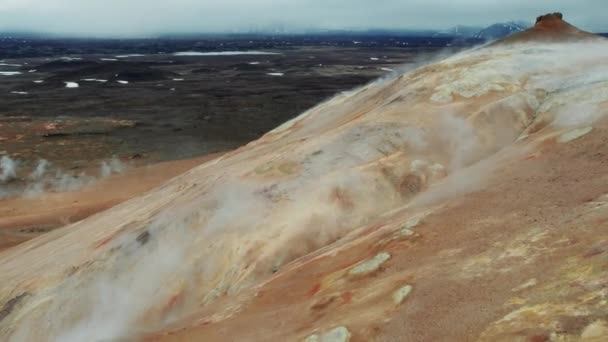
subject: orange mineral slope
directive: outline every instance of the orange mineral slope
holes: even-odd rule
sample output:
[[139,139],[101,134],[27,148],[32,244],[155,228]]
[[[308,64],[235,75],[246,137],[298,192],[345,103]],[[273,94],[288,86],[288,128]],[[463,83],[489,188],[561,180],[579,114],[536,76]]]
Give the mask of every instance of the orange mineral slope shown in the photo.
[[588,40],[602,40],[606,38],[581,30],[564,20],[562,13],[557,12],[551,13],[537,17],[535,25],[528,30],[514,34],[498,42],[502,44],[528,42],[562,42]]
[[244,147],[198,167],[143,196],[23,244],[0,255],[0,339],[10,341],[396,341],[605,341],[608,336],[608,113],[608,42],[592,42],[500,44],[465,52],[392,78],[381,80],[325,102]]

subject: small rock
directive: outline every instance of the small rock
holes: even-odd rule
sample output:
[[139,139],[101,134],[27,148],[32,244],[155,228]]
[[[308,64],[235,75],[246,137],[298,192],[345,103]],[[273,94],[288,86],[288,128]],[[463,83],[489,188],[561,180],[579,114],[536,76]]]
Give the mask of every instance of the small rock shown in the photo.
[[319,335],[314,334],[307,337],[304,341],[305,342],[320,342],[320,338]]
[[321,341],[324,342],[346,342],[350,340],[351,334],[347,328],[343,327],[338,327],[331,330],[325,334],[321,336]]
[[420,218],[418,217],[419,218],[414,218],[409,220],[404,223],[400,231],[399,230],[399,235],[402,237],[407,237],[412,236],[416,233],[411,229],[417,226],[420,222]]
[[403,227],[405,229],[411,229],[418,225],[420,222],[420,218],[413,218],[415,219],[411,219],[406,222]]
[[307,337],[303,342],[347,342],[351,339],[351,334],[347,328],[340,326],[342,327],[337,327],[324,333],[320,335],[315,334]]
[[411,230],[407,228],[404,228],[400,230],[400,234],[402,237],[406,237],[413,236],[415,233]]
[[414,288],[410,285],[406,285],[397,290],[393,293],[393,300],[396,305],[398,305],[402,303],[412,290]]
[[431,179],[434,180],[440,179],[446,177],[448,174],[446,168],[442,164],[436,163],[429,167],[429,169],[431,173]]
[[528,281],[513,289],[514,292],[523,290],[537,285],[537,280],[534,278],[530,279]]
[[608,339],[608,325],[605,321],[599,320],[592,323],[585,327],[581,335],[581,339],[593,339],[603,337]]
[[413,172],[417,172],[425,170],[427,167],[428,169],[428,162],[424,160],[420,160],[416,159],[418,160],[413,160],[410,164],[410,170]]
[[150,237],[150,233],[146,230],[137,236],[136,241],[140,243],[142,245],[144,245],[149,241]]
[[25,292],[15,297],[14,297],[5,303],[3,307],[0,310],[0,322],[10,315],[17,305],[24,299],[29,296],[30,296],[30,293],[26,292]]
[[351,275],[362,275],[371,273],[379,269],[381,265],[390,259],[391,255],[386,252],[381,252],[375,256],[375,257],[357,265],[350,270],[349,273]]

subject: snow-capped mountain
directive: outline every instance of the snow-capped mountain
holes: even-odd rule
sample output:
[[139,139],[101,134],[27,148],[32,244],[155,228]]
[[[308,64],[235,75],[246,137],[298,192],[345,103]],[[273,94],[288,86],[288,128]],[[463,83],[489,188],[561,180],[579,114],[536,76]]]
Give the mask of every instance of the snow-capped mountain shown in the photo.
[[482,39],[487,40],[494,40],[506,37],[514,33],[526,30],[530,26],[524,23],[510,22],[504,23],[498,23],[490,26],[480,31],[474,35],[474,38]]

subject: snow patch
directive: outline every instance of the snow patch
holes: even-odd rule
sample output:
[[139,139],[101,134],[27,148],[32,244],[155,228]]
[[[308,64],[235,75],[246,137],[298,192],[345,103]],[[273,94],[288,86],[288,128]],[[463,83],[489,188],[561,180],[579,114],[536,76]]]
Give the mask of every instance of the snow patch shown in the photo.
[[107,82],[107,80],[99,79],[81,79],[81,81],[92,82],[98,82],[103,83]]
[[146,55],[140,54],[127,54],[125,55],[118,55],[114,57],[118,58],[122,58],[139,57],[143,57]]
[[245,55],[275,55],[280,53],[257,51],[232,51],[210,52],[183,51],[185,52],[177,52],[172,55],[177,56],[224,56]]

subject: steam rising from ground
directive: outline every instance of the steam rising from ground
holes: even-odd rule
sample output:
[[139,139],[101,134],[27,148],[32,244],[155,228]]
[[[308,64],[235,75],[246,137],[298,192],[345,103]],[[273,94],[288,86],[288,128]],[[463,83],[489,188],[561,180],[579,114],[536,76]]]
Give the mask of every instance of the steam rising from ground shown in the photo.
[[56,167],[50,162],[44,159],[39,160],[35,166],[30,170],[22,166],[27,163],[11,159],[9,156],[3,156],[0,160],[0,198],[15,197],[21,196],[28,197],[34,197],[40,195],[45,192],[68,192],[78,190],[99,180],[124,171],[127,167],[118,158],[114,157],[109,160],[101,162],[98,175],[90,175],[83,171],[78,173],[67,172],[60,168]]
[[6,182],[15,179],[17,176],[16,172],[17,168],[17,163],[9,157],[5,156],[3,156],[0,160],[0,182]]
[[[56,341],[69,342],[92,341],[105,341],[127,336],[135,331],[134,327],[145,328],[146,324],[136,321],[161,301],[167,302],[175,292],[181,279],[189,279],[186,270],[193,271],[183,266],[188,262],[186,252],[191,248],[196,240],[193,232],[189,230],[182,218],[167,216],[152,224],[148,231],[151,236],[148,248],[141,248],[141,241],[132,236],[120,242],[132,257],[127,260],[113,260],[112,272],[94,275],[85,280],[84,284],[72,283],[67,285],[67,289],[77,292],[84,288],[85,292],[81,298],[74,298],[69,310],[61,310],[61,303],[54,303],[55,308],[48,311],[53,313],[47,319],[60,322],[70,322],[74,313],[73,308],[80,308],[79,315],[74,326],[53,326],[49,333]],[[171,234],[161,230],[158,226],[171,227]],[[173,279],[177,282],[173,283],[169,279]],[[160,321],[167,323],[166,319]]]
[[125,166],[120,160],[115,157],[108,161],[102,161],[100,168],[100,177],[104,178],[108,177],[114,173],[121,173],[125,170]]

